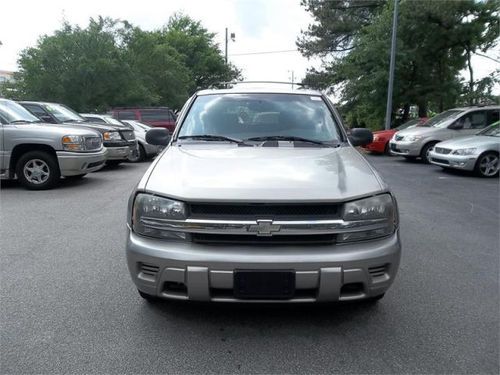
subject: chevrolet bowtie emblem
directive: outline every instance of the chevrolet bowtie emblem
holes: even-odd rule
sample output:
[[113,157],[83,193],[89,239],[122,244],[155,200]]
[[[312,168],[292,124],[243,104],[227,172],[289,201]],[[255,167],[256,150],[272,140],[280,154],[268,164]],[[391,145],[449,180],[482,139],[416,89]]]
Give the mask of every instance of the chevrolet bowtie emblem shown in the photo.
[[256,233],[258,237],[259,236],[272,236],[274,232],[279,232],[280,230],[280,225],[274,224],[273,225],[273,220],[256,220],[257,224],[253,224],[248,227],[248,232]]

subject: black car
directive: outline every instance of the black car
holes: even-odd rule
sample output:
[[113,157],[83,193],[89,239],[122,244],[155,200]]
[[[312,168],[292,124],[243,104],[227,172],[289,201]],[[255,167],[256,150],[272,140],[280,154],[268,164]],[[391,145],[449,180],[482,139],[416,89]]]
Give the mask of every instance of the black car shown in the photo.
[[49,123],[75,125],[99,131],[103,137],[103,145],[108,149],[107,160],[107,164],[114,165],[127,160],[130,153],[134,151],[136,147],[136,140],[133,130],[126,126],[118,126],[106,124],[98,124],[89,122],[79,114],[63,104],[45,102],[23,101],[18,102],[34,115],[44,122]]

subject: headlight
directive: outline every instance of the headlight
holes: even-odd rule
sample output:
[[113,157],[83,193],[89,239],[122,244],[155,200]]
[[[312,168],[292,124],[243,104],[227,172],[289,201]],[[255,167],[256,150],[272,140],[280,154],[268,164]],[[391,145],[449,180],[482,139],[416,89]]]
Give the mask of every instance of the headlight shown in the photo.
[[476,149],[477,148],[466,148],[464,149],[458,149],[453,151],[452,154],[454,155],[458,155],[462,156],[471,155],[475,153]]
[[388,194],[384,194],[373,197],[367,198],[352,202],[349,202],[344,205],[342,217],[348,227],[347,232],[339,234],[337,238],[338,242],[361,241],[386,236],[394,232],[398,218],[397,210],[393,198]]
[[117,132],[105,132],[103,135],[103,139],[106,141],[112,141],[121,140],[121,137],[119,133]]
[[185,239],[185,233],[177,232],[168,230],[168,225],[164,222],[167,220],[182,220],[186,219],[186,208],[184,203],[177,201],[149,194],[141,193],[136,196],[133,207],[132,218],[132,227],[135,232],[142,235],[160,238],[170,238]]
[[75,135],[66,135],[68,136],[63,136],[61,141],[62,143],[63,149],[67,151],[84,151],[85,149],[83,139],[81,136]]
[[414,142],[423,138],[422,136],[406,136],[405,135],[404,140],[410,142]]

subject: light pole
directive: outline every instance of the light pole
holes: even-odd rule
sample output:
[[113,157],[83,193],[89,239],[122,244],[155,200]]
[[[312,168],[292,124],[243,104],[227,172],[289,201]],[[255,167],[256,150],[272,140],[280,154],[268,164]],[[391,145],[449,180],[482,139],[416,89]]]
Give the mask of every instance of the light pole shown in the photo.
[[[227,65],[228,61],[228,29],[226,26],[225,31],[225,62]],[[231,33],[230,36],[231,39],[234,43],[235,39],[235,33]]]
[[291,78],[292,90],[294,89],[294,85],[295,79],[294,81],[295,77],[294,74],[294,70],[290,70],[287,72],[291,73]]
[[387,102],[385,122],[385,129],[388,130],[390,129],[391,121],[392,106],[392,102],[394,79],[395,59],[397,28],[398,8],[398,4],[399,0],[394,0],[394,9],[392,30],[391,49],[390,59],[389,76],[388,89]]

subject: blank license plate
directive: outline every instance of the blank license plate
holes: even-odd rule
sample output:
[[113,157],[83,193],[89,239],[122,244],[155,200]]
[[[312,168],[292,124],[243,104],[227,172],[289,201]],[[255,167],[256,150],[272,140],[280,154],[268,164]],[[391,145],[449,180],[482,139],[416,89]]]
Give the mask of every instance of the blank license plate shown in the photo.
[[256,270],[235,270],[234,275],[234,297],[242,299],[289,299],[293,297],[295,290],[295,272],[291,270],[268,270],[264,271]]

